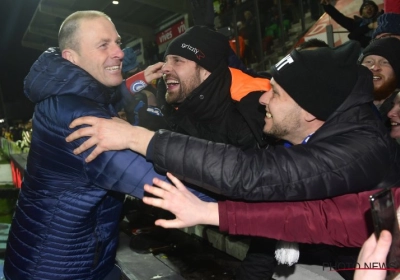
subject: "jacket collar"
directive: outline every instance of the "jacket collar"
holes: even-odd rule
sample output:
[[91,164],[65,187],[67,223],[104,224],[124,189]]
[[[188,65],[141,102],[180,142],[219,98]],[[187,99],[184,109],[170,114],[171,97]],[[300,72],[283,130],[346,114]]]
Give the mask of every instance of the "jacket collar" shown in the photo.
[[73,94],[74,95],[83,96],[94,101],[105,104],[110,103],[110,98],[113,93],[113,89],[108,88],[97,81],[88,73],[81,68],[62,58],[59,48],[48,48],[38,59],[32,66],[24,82],[24,93],[32,102],[37,103],[47,98],[54,96],[69,95]]

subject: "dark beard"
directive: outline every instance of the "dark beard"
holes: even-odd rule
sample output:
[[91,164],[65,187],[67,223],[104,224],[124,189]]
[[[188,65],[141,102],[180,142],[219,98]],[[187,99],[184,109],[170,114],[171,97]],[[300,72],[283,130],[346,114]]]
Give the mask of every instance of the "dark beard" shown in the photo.
[[386,99],[387,98],[394,92],[397,87],[397,79],[394,77],[392,77],[392,78],[383,84],[383,85],[376,89],[375,88],[373,93],[374,97],[374,100],[378,100],[377,101]]

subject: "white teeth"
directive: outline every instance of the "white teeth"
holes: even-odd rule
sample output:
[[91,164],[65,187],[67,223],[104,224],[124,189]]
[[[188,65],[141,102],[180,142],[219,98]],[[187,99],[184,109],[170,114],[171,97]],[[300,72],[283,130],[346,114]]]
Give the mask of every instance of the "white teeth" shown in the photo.
[[400,124],[396,122],[391,122],[391,126],[396,126]]
[[106,67],[107,70],[112,70],[113,71],[118,70],[121,68],[118,66],[114,66],[110,67]]
[[268,118],[272,118],[272,114],[268,112],[266,112],[266,117]]
[[179,82],[175,80],[167,80],[164,82],[168,85],[175,84],[179,84]]

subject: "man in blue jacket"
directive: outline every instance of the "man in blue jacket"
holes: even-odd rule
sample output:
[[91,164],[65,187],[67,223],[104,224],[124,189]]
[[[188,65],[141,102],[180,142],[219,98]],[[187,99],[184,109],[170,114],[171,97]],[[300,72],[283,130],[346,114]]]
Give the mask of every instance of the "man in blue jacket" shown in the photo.
[[74,155],[73,151],[82,141],[66,144],[65,137],[73,131],[68,125],[77,117],[90,115],[105,118],[118,117],[113,105],[114,88],[122,83],[121,71],[124,54],[120,47],[121,40],[110,18],[103,13],[96,11],[79,11],[68,16],[61,26],[59,34],[59,48],[50,48],[42,54],[34,64],[25,80],[25,95],[36,104],[34,114],[32,140],[23,182],[8,240],[4,269],[5,279],[35,279],[39,280],[70,279],[94,280],[105,279],[119,279],[120,272],[115,262],[118,239],[118,225],[125,193],[140,198],[143,194],[143,184],[151,183],[152,177],[165,178],[154,171],[151,164],[138,154],[128,150],[104,153],[91,164],[86,164],[84,155]]

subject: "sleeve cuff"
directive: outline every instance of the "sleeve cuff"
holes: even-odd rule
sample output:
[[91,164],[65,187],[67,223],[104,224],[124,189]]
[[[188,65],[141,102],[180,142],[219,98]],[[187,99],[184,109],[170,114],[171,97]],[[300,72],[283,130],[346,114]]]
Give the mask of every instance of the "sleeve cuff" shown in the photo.
[[142,71],[126,79],[125,84],[128,90],[133,94],[134,94],[141,91],[142,90],[148,85],[145,79],[144,71]]
[[226,203],[223,201],[218,201],[219,222],[219,230],[223,232],[229,232],[229,226],[227,214]]
[[149,161],[153,161],[154,147],[154,143],[156,134],[154,134],[154,135],[151,139],[148,145],[146,152],[146,159]]

